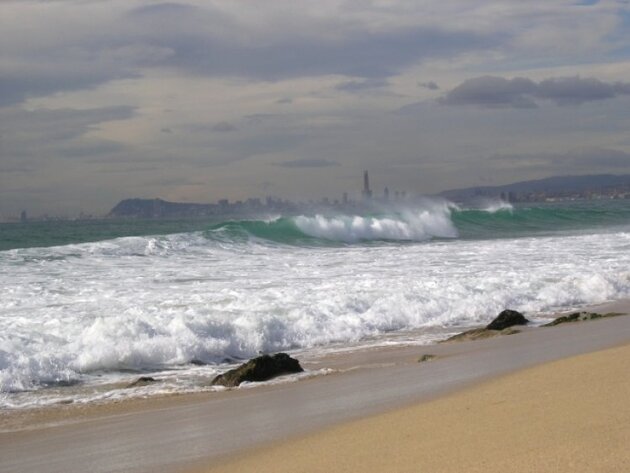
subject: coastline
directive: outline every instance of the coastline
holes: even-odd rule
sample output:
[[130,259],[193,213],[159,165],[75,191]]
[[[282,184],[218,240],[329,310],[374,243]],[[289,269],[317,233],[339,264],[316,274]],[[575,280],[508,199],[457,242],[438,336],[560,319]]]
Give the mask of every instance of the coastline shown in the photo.
[[630,357],[630,343],[622,346],[568,358],[519,371],[436,399],[332,427],[312,434],[239,454],[224,462],[191,470],[197,473],[258,472],[262,471],[319,473],[360,471],[365,473],[430,471],[447,473],[472,472],[496,473],[505,472],[610,472],[627,471],[630,467],[630,411],[626,408],[630,389],[627,361]]
[[[79,403],[62,402],[36,407],[0,410],[0,433],[40,429],[52,427],[121,414],[190,403],[202,402],[210,396],[214,399],[238,396],[250,389],[263,390],[277,388],[266,383],[257,384],[244,389],[231,389],[211,391],[167,393]],[[294,382],[330,375],[340,375],[357,370],[367,370],[371,368],[393,366],[415,360],[417,353],[424,354],[434,352],[445,353],[439,356],[449,356],[462,352],[456,345],[441,345],[452,333],[452,329],[439,340],[426,344],[396,344],[389,346],[378,345],[374,346],[360,345],[344,351],[325,352],[319,355],[302,358],[299,353],[295,355],[307,370],[300,378],[292,377],[279,382],[285,386]],[[630,314],[630,299],[620,299],[569,311],[556,312],[544,317],[539,313],[535,318],[554,319],[578,310],[603,313],[621,313]],[[520,332],[536,330],[541,327],[529,325],[517,328]],[[404,339],[410,339],[419,334],[409,332],[404,335]],[[424,331],[419,331],[420,336],[424,336]],[[474,327],[462,328],[466,330]]]
[[[0,469],[19,466],[16,471],[84,471],[86,466],[80,462],[90,460],[94,471],[172,471],[221,458],[271,442],[281,441],[332,426],[438,398],[500,376],[543,363],[630,342],[630,317],[618,317],[605,320],[562,325],[543,329],[531,328],[518,335],[477,341],[423,346],[384,348],[324,357],[316,367],[334,366],[334,373],[290,383],[265,385],[254,388],[136,400],[93,406],[61,406],[46,413],[31,413],[19,419],[2,419],[4,433],[0,433]],[[630,311],[630,301],[619,301],[592,308],[601,312]],[[429,363],[418,363],[418,356],[434,354],[437,358]],[[72,451],[62,455],[69,442],[79,443]]]

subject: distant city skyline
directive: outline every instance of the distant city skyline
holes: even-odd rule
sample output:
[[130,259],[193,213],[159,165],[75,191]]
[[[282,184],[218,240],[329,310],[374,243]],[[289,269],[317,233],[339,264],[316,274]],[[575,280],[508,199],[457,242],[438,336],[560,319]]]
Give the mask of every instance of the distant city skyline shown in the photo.
[[31,216],[23,209],[19,217],[0,218],[0,222],[24,222],[48,220],[110,218],[196,218],[237,215],[253,216],[270,213],[284,215],[303,213],[307,214],[336,212],[357,215],[390,209],[424,208],[428,201],[443,199],[465,206],[481,206],[528,202],[548,202],[564,200],[621,199],[630,201],[630,174],[620,175],[601,175],[557,176],[539,180],[522,181],[503,186],[484,186],[449,190],[439,195],[409,195],[404,191],[395,191],[391,196],[388,187],[384,187],[382,195],[374,194],[370,184],[369,173],[364,170],[362,191],[355,200],[344,191],[340,199],[333,196],[326,196],[317,201],[313,200],[295,202],[271,196],[263,198],[255,197],[234,201],[224,198],[214,202],[175,202],[158,199],[124,198],[105,215],[96,215],[81,213],[77,215],[43,215]]
[[103,215],[122,198],[131,196],[189,202],[233,201],[270,195],[294,201],[360,195],[362,172],[369,169],[372,193],[398,192],[433,194],[451,188],[501,184],[556,175],[629,172],[628,110],[630,105],[630,4],[623,0],[491,1],[479,0],[363,2],[328,0],[322,2],[202,0],[77,2],[73,0],[5,0],[0,5],[0,218],[18,218],[23,209],[30,215]]
[[[340,195],[324,196],[319,199],[308,199],[295,202],[274,195],[258,196],[250,196],[242,199],[232,200],[222,197],[215,201],[204,202],[200,201],[195,202],[179,201],[168,202],[197,206],[199,205],[215,207],[219,210],[242,209],[253,211],[265,208],[269,209],[274,208],[278,210],[294,210],[298,207],[323,205],[328,206],[355,206],[371,202],[376,203],[383,203],[390,202],[389,189],[386,185],[383,189],[382,195],[374,194],[369,182],[369,171],[365,170],[363,174],[363,188],[344,192]],[[26,209],[22,209],[18,215],[10,215],[2,217],[0,221],[26,221],[34,219],[53,219],[60,218],[64,219],[71,218],[88,219],[105,217],[109,211],[102,214],[94,214],[82,212],[76,214],[60,213],[52,215],[47,213],[41,214],[32,214]],[[158,197],[149,199],[143,199],[135,197],[125,197],[120,200],[119,204],[123,202],[162,201],[167,202]],[[396,190],[393,196],[391,202],[401,201],[407,198],[408,192]]]

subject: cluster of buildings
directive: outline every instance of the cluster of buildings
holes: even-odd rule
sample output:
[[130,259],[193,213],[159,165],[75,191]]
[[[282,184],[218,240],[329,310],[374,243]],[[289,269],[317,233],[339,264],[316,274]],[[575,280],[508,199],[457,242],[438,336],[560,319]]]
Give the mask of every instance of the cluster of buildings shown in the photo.
[[[264,200],[253,198],[231,202],[227,199],[222,199],[213,204],[183,203],[165,201],[161,199],[126,199],[117,204],[106,217],[113,218],[189,218],[208,217],[220,215],[254,215],[262,213],[294,214],[299,212],[336,211],[359,212],[380,206],[409,200],[406,191],[391,191],[386,186],[381,194],[376,195],[371,188],[368,171],[364,171],[361,197],[355,201],[345,191],[340,198],[332,200],[327,197],[320,200],[296,203],[285,199],[268,197]],[[525,189],[522,185],[539,182],[533,181],[508,186],[472,188],[442,192],[441,196],[456,201],[465,201],[478,198],[500,198],[507,202],[545,202],[567,200],[630,199],[630,176],[603,176],[608,180],[598,185],[589,181],[589,185],[573,186],[573,190],[566,190],[572,186],[558,184],[545,186],[544,190]],[[24,222],[31,220],[24,210],[18,220]],[[91,215],[80,214],[78,220],[91,219]],[[56,220],[44,215],[34,220]],[[600,176],[581,176],[585,178],[603,178]]]
[[227,199],[221,199],[215,204],[178,203],[165,201],[161,199],[125,199],[115,206],[107,217],[113,218],[119,217],[130,218],[171,218],[194,217],[207,217],[221,215],[253,215],[265,212],[270,213],[290,214],[301,212],[335,210],[360,211],[376,204],[407,200],[407,193],[397,191],[391,194],[388,188],[384,189],[382,196],[374,196],[370,185],[368,172],[365,171],[361,199],[357,201],[350,199],[347,192],[343,193],[341,200],[325,198],[319,201],[312,201],[297,203],[268,196],[264,201],[258,198],[250,198],[246,200],[231,202]]
[[587,200],[605,200],[630,199],[630,186],[623,188],[614,188],[595,190],[571,191],[545,191],[521,193],[511,192],[502,192],[499,197],[504,201],[513,203],[520,202],[551,202],[564,201]]

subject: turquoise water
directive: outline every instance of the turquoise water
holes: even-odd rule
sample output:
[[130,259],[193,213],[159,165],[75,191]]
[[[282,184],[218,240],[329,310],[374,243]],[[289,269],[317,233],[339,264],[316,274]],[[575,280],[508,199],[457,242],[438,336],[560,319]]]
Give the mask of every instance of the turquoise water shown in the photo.
[[0,223],[0,251],[18,248],[44,247],[59,246],[76,243],[93,242],[129,236],[161,235],[202,230],[208,227],[209,222],[198,220],[82,220],[78,221],[52,221],[9,223]]
[[[357,232],[349,237],[342,231],[332,234],[314,228],[310,231],[299,225],[300,218],[309,219],[315,216],[289,216],[270,219],[266,218],[231,219],[227,218],[176,220],[105,220],[8,223],[0,224],[0,251],[17,248],[60,246],[69,244],[100,241],[129,236],[162,235],[202,231],[207,238],[241,243],[253,237],[278,243],[293,245],[326,245],[338,243],[364,243],[370,241],[420,241],[433,238],[480,239],[508,238],[521,236],[554,234],[560,232],[576,232],[592,229],[601,230],[630,224],[630,200],[609,200],[605,201],[589,201],[516,204],[512,206],[503,205],[488,209],[435,208],[427,210],[430,215],[437,216],[444,212],[454,227],[454,232],[446,231],[442,228],[432,233],[420,234],[412,232],[405,239],[406,233],[383,231],[379,234]],[[385,219],[414,227],[408,216],[416,209],[390,209],[359,216],[366,225]],[[350,228],[357,216],[351,213],[339,213],[323,215],[327,222],[334,221]]]

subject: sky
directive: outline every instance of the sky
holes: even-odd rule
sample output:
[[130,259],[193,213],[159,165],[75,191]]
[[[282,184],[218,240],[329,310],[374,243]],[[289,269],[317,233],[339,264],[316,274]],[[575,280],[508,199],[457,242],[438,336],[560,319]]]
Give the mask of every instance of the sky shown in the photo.
[[122,198],[139,197],[198,203],[271,196],[294,200],[340,198],[343,192],[359,197],[363,170],[369,170],[375,194],[385,187],[424,195],[458,187],[501,184],[556,175],[630,172],[630,2],[626,0],[578,1],[386,0],[187,0],[168,2],[137,0],[1,0],[0,5],[0,218],[10,218],[25,209],[31,215],[105,214]]

